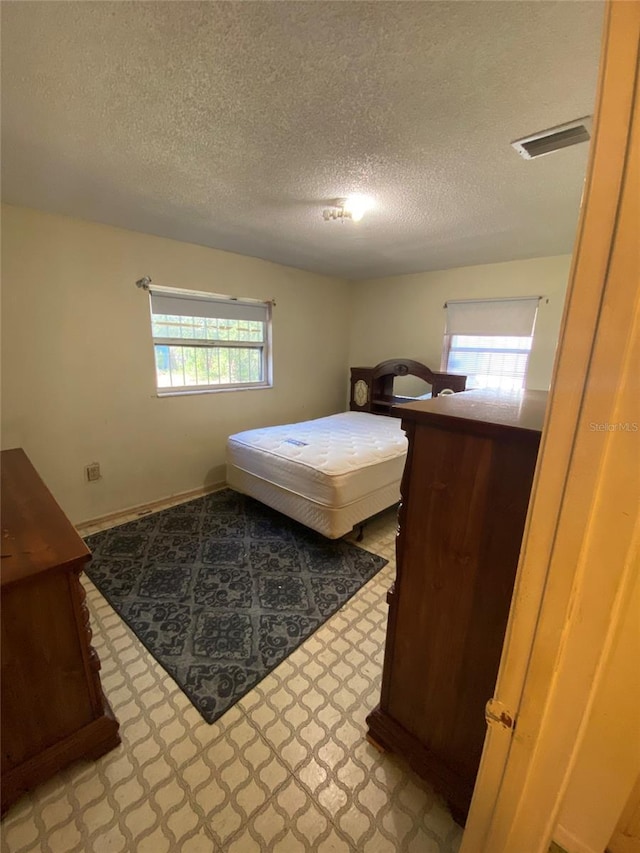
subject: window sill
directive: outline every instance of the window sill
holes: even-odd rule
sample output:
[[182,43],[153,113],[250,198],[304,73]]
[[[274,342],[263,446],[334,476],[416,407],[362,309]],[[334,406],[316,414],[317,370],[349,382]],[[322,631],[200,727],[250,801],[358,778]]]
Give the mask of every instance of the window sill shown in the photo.
[[268,390],[273,387],[273,383],[263,383],[265,384],[239,385],[218,387],[212,388],[213,387],[200,388],[196,387],[187,389],[177,389],[157,390],[155,396],[159,398],[181,396],[190,396],[206,394],[215,394],[229,392],[261,390]]

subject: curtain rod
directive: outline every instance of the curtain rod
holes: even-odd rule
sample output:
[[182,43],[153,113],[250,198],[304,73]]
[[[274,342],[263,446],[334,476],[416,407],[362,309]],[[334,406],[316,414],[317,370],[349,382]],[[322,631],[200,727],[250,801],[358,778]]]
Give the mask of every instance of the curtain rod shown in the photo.
[[186,297],[191,297],[203,299],[221,299],[227,301],[235,301],[244,303],[269,304],[275,307],[276,303],[275,298],[264,300],[246,297],[238,297],[225,294],[212,293],[201,291],[196,291],[185,289],[152,285],[152,280],[150,276],[145,276],[135,282],[136,287],[151,293],[167,294]]
[[535,299],[540,300],[545,299],[548,304],[549,298],[542,295],[528,295],[530,296],[512,297],[496,297],[490,298],[464,299],[448,300],[443,304],[443,308],[447,308],[449,304],[479,303],[513,301],[523,301]]

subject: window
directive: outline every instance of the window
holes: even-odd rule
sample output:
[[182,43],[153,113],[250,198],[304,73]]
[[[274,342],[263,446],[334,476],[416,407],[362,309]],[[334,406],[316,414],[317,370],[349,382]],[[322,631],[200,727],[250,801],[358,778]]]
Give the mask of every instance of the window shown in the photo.
[[484,388],[508,390],[524,389],[538,302],[538,297],[517,299],[467,300],[447,303],[447,322],[445,334],[443,359],[444,371],[467,375],[467,388]]
[[269,367],[270,303],[237,299],[193,292],[151,287],[150,292],[151,318],[158,393],[163,393],[265,387],[270,385]]
[[518,390],[524,388],[532,337],[452,335],[450,339],[446,372],[467,374],[467,388],[499,388],[505,390]]

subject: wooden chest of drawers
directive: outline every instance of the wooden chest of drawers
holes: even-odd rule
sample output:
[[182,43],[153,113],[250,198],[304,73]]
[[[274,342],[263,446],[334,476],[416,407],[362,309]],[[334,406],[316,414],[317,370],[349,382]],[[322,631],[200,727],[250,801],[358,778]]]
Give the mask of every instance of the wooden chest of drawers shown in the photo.
[[90,552],[51,495],[21,448],[1,452],[2,555],[1,566],[1,794],[3,812],[22,794],[78,758],[96,758],[119,744],[118,725],[104,696],[99,679],[100,661],[90,643],[89,617],[79,576]]
[[368,716],[369,736],[378,744],[404,755],[416,770],[445,795],[457,820],[466,819],[485,737],[484,707],[493,694],[505,633],[546,402],[544,391],[502,395],[471,390],[463,393],[396,407],[409,438],[409,451],[403,479],[397,548],[397,578],[388,598],[390,605],[380,706]]

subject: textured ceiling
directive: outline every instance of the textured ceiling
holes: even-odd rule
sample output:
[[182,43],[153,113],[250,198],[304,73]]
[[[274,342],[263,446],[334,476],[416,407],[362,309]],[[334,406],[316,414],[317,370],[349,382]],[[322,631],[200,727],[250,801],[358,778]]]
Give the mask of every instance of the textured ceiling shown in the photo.
[[[328,274],[363,278],[563,253],[571,251],[588,150],[584,144],[527,163],[510,148],[511,140],[593,112],[603,8],[600,2],[236,2],[2,2],[2,188],[5,201],[242,253]],[[322,210],[326,203],[353,191],[372,196],[376,207],[360,222],[323,222]]]

